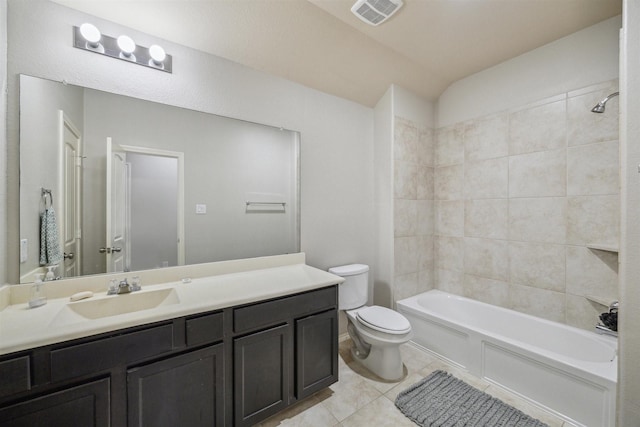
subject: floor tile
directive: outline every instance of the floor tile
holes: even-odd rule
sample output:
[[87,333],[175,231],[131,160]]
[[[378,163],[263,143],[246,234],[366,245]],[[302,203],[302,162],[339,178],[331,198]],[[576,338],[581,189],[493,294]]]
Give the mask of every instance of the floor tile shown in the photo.
[[361,427],[366,426],[387,427],[415,427],[415,424],[401,413],[390,400],[382,396],[370,403],[342,422],[340,425],[344,427]]

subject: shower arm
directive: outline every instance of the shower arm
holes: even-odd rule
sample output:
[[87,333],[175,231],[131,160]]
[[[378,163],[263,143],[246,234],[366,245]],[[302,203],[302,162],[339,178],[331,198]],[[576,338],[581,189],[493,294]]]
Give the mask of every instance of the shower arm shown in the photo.
[[605,110],[605,104],[612,98],[619,95],[619,92],[614,92],[603,99],[596,105],[591,109],[592,112],[597,113],[603,113]]

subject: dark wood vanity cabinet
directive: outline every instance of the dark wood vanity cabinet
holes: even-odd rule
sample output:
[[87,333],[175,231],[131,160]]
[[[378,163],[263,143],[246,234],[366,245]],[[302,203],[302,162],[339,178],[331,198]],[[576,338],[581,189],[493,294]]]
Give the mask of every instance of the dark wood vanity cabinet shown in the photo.
[[189,316],[25,351],[0,357],[0,427],[110,427],[240,426],[254,424],[337,381],[337,285],[299,294],[217,311]]
[[181,426],[204,427],[224,424],[223,401],[223,357],[222,344],[213,346],[127,370],[127,402],[129,427],[172,427]]
[[338,360],[337,287],[330,287],[306,293],[241,307],[234,309],[234,333],[239,336],[234,338],[234,392],[233,407],[236,426],[252,425],[278,412],[288,406],[338,381]]
[[108,377],[98,380],[57,391],[4,408],[0,409],[0,426],[5,427],[68,427],[72,426],[93,427],[110,427],[110,383]]

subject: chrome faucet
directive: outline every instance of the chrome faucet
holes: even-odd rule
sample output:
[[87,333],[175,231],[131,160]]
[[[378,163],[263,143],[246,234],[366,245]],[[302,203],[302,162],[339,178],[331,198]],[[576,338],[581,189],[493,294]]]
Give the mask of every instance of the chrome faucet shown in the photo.
[[119,282],[115,279],[111,280],[108,291],[107,290],[107,295],[114,295],[127,294],[141,289],[138,276],[135,276],[132,280],[131,285],[127,280],[127,278],[125,278]]

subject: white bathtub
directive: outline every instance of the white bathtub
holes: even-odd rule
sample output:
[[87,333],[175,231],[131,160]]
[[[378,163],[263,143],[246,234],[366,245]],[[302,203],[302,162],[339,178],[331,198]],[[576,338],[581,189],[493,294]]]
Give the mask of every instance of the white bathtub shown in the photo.
[[410,320],[414,333],[413,342],[443,358],[466,369],[472,374],[503,386],[543,406],[567,420],[590,427],[614,427],[617,373],[617,339],[573,327],[436,290],[432,290],[397,302],[397,309]]

